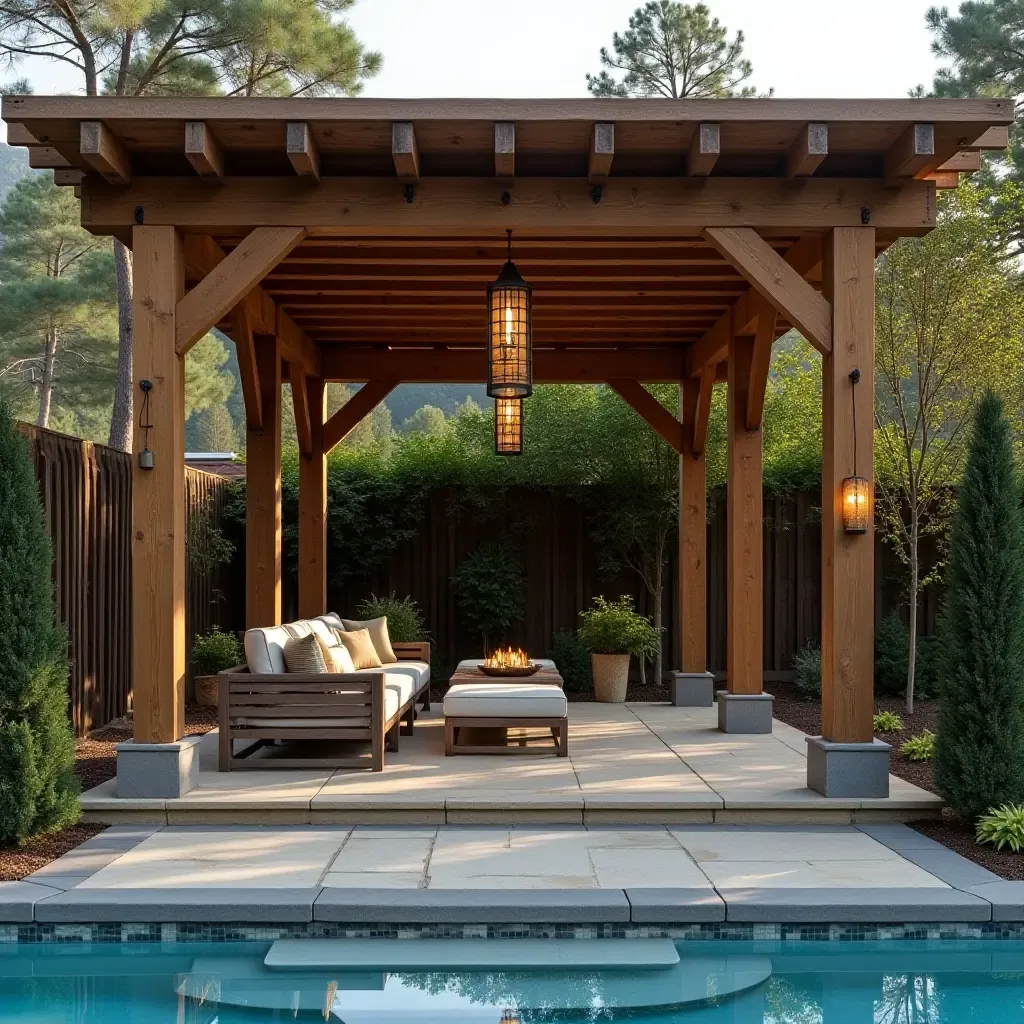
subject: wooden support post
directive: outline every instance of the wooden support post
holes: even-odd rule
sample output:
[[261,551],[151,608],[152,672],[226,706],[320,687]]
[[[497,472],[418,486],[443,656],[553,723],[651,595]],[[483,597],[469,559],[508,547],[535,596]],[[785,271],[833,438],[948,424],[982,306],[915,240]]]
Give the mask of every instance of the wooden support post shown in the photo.
[[326,405],[325,383],[322,378],[305,378],[305,385],[311,429],[311,455],[299,458],[298,580],[298,613],[301,618],[311,618],[327,612],[326,587],[326,565],[327,459],[323,443],[323,425],[325,421]]
[[281,359],[277,337],[262,335],[255,338],[256,365],[262,412],[261,430],[248,429],[246,439],[246,628],[279,624],[281,620],[281,549],[282,539],[281,494]]
[[706,642],[707,632],[706,591],[707,586],[706,567],[706,464],[704,452],[694,447],[701,383],[699,379],[689,378],[679,384],[680,419],[682,423],[683,450],[680,456],[679,533],[679,605],[682,672],[704,672],[707,668]]
[[738,694],[758,694],[762,692],[763,672],[762,545],[762,436],[760,430],[746,430],[746,422],[754,343],[752,338],[734,336],[729,344],[728,384],[727,521],[727,658],[728,692]]
[[867,534],[850,536],[844,532],[841,502],[842,480],[853,473],[853,405],[849,372],[860,369],[856,406],[857,472],[873,484],[874,306],[874,281],[875,231],[867,227],[834,229],[826,239],[823,265],[825,294],[832,303],[834,339],[833,351],[823,358],[822,571],[822,729],[825,739],[840,742],[871,742],[873,735],[874,543],[873,515],[869,516]]
[[[151,743],[173,742],[184,736],[185,656],[184,359],[174,351],[175,307],[184,291],[184,265],[181,241],[174,227],[136,226],[133,231],[134,276],[132,369],[135,407],[132,467],[132,672],[135,741]],[[153,456],[152,469],[143,469],[138,455],[148,448]],[[146,379],[152,385],[144,394],[138,383]]]

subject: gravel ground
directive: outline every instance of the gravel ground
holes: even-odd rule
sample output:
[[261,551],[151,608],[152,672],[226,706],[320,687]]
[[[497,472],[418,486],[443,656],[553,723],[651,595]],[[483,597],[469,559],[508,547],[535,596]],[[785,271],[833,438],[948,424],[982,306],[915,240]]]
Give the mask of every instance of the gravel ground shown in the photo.
[[[37,837],[18,848],[0,849],[0,881],[20,880],[66,853],[81,843],[102,831],[105,826],[78,823],[64,829]],[[131,737],[131,726],[126,720],[120,719],[76,742],[76,771],[83,791],[94,787],[116,776],[115,746]],[[203,734],[217,725],[217,710],[190,705],[186,709],[186,734]]]

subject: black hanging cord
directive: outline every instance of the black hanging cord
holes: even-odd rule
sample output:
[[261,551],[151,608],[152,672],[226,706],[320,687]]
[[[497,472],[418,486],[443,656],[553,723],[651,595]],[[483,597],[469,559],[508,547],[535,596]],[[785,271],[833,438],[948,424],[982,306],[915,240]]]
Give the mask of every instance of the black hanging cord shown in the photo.
[[512,259],[511,250],[512,229],[506,229],[507,237],[507,258],[510,263]]
[[860,379],[861,374],[859,368],[855,368],[850,372],[849,377],[851,384],[852,405],[853,417],[853,475],[857,477],[857,431],[856,408],[856,386]]
[[148,433],[153,425],[149,418],[150,409],[149,402],[149,394],[153,384],[148,380],[140,380],[139,385],[143,393],[143,397],[140,408],[139,419],[139,426],[144,432],[143,445],[144,449],[148,449]]

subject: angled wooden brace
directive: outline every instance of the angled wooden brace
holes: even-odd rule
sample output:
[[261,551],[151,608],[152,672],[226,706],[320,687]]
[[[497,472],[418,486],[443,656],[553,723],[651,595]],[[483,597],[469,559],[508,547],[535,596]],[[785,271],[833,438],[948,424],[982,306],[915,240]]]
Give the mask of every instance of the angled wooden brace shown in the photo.
[[607,380],[608,385],[625,401],[679,454],[683,454],[683,427],[679,420],[661,405],[659,401],[636,380],[628,379]]
[[298,446],[301,455],[309,459],[313,454],[313,431],[309,397],[307,389],[307,376],[301,364],[295,363],[288,364]]
[[777,311],[769,310],[759,315],[755,334],[747,396],[746,425],[747,431],[760,429],[763,415],[768,375],[776,331]]
[[693,430],[693,453],[698,456],[705,448],[712,401],[713,390],[718,374],[718,364],[710,363],[704,366],[700,376],[698,397]]
[[328,453],[348,435],[398,384],[399,380],[371,380],[363,385],[323,426],[323,438],[324,452]]
[[232,336],[235,344],[245,410],[247,428],[251,430],[261,430],[263,421],[261,389],[257,365],[256,351],[252,324],[245,303],[241,301],[231,312]]

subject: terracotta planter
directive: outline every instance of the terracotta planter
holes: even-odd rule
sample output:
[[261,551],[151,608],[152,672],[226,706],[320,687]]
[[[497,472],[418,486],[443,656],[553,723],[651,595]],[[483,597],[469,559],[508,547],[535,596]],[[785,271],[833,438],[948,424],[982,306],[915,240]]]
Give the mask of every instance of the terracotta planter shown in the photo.
[[603,654],[591,653],[592,670],[595,700],[599,702],[624,702],[626,698],[630,655],[626,654]]
[[196,704],[203,707],[214,708],[219,707],[219,675],[203,675],[194,677],[194,691]]

